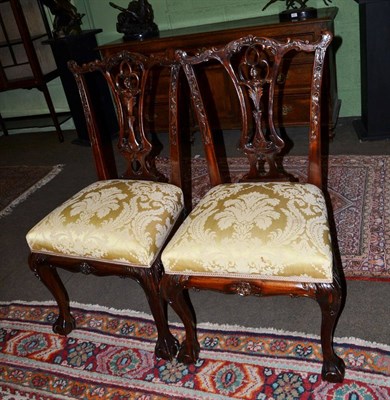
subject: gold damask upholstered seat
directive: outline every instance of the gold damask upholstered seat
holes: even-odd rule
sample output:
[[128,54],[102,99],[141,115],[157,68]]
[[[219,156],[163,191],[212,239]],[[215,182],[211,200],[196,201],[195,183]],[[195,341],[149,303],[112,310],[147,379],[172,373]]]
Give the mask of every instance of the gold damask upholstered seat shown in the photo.
[[[212,188],[192,211],[172,238],[161,255],[165,271],[161,283],[161,293],[181,318],[185,326],[186,336],[179,351],[178,360],[187,363],[195,362],[199,355],[195,318],[186,292],[190,289],[207,289],[230,294],[265,296],[277,295],[302,296],[314,299],[319,303],[322,315],[321,339],[323,355],[322,378],[329,381],[341,382],[344,375],[344,363],[335,353],[333,346],[333,333],[344,302],[344,282],[334,234],[330,227],[323,178],[321,142],[321,102],[323,70],[327,48],[331,41],[331,34],[325,33],[316,42],[289,40],[281,42],[268,38],[248,36],[229,43],[223,47],[206,49],[192,56],[180,50],[176,55],[184,70],[190,89],[195,113],[203,140]],[[249,169],[239,182],[223,183],[226,174],[216,154],[224,154],[214,143],[219,132],[212,132],[216,104],[206,108],[211,102],[203,100],[204,86],[199,71],[209,61],[215,69],[218,62],[236,90],[241,116],[242,127],[238,148],[248,157]],[[300,75],[289,69],[292,57],[298,57],[301,62],[312,67],[312,79],[304,85],[310,89],[306,96],[300,93],[302,109],[292,111],[294,121],[308,120],[304,113],[310,113],[307,180],[299,183],[284,164],[286,130],[281,129],[288,105],[287,89],[293,93],[294,79],[300,79]]]
[[113,262],[117,264],[138,267],[151,267],[156,260],[160,250],[172,228],[180,216],[184,206],[182,191],[176,186],[159,182],[119,180],[107,180],[94,183],[82,190],[53,211],[36,225],[27,235],[27,241],[30,247],[31,251],[43,254],[81,258],[89,260]]
[[164,251],[162,260],[169,273],[179,273],[191,275],[239,278],[283,280],[303,282],[332,282],[332,252],[326,206],[322,193],[316,186],[290,183],[235,183],[216,186],[208,192],[186,219]]
[[[27,233],[27,240],[31,251],[29,259],[30,267],[51,292],[59,305],[59,317],[52,327],[55,332],[66,335],[76,326],[70,311],[68,294],[57,272],[57,268],[101,276],[113,275],[132,278],[142,286],[156,323],[158,335],[156,347],[156,356],[171,359],[177,352],[177,341],[169,332],[166,316],[166,305],[159,292],[159,285],[163,271],[160,258],[161,249],[183,218],[184,206],[181,175],[177,111],[177,83],[179,67],[164,60],[127,52],[122,52],[100,61],[96,61],[80,66],[70,61],[69,66],[76,79],[84,111],[99,181],[93,183],[76,194],[55,209]],[[169,127],[171,172],[169,181],[155,166],[156,149],[151,134],[147,132],[143,124],[145,120],[143,113],[147,84],[152,68],[166,68],[170,71],[169,98],[171,103],[168,117]],[[100,116],[95,110],[95,102],[88,73],[95,73],[95,79],[101,78],[109,86],[116,109],[119,129],[118,140],[119,153],[124,159],[121,165],[125,172],[118,177],[116,162],[121,158],[114,156],[111,137],[107,137]]]

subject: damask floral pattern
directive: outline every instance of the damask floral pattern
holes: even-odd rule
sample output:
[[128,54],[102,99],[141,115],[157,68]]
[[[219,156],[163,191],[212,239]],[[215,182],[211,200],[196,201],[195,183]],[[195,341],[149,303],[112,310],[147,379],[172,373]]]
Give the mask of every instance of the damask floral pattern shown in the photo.
[[63,255],[110,261],[135,266],[147,267],[151,265],[183,208],[183,195],[181,189],[171,184],[154,182],[122,180],[99,181],[87,187],[61,205],[30,230],[26,237],[31,251],[59,255]]
[[326,205],[322,192],[314,185],[283,182],[285,183],[236,183],[220,185],[210,190],[198,204],[174,236],[162,254],[162,260],[167,273],[184,273],[190,275],[237,276],[241,277],[307,281],[314,282],[332,282],[332,255]]

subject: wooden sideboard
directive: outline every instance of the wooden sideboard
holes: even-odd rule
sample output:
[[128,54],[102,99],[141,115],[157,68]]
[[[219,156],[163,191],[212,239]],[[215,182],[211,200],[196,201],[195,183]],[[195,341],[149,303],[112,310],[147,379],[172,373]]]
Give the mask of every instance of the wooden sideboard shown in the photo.
[[[246,35],[266,36],[282,40],[288,37],[305,40],[314,40],[318,38],[322,31],[327,30],[334,33],[334,20],[338,9],[333,7],[319,9],[317,18],[294,22],[279,22],[278,16],[267,16],[164,31],[160,32],[160,37],[146,40],[141,42],[119,40],[98,47],[103,57],[108,56],[123,50],[135,51],[145,54],[164,54],[171,57],[176,49],[182,49],[191,54],[201,48],[222,45]],[[277,104],[275,109],[280,110],[278,118],[281,126],[302,125],[308,125],[309,85],[311,70],[309,55],[296,53],[292,55],[283,73],[294,74],[293,84],[285,85],[282,73],[280,77],[282,94],[281,99],[282,104]],[[238,102],[232,88],[225,77],[223,69],[218,65],[211,65],[206,67],[204,73],[206,83],[210,91],[210,101],[214,102],[218,111],[213,122],[214,127],[224,129],[236,129],[240,127],[240,123],[237,119],[239,114]],[[151,79],[149,105],[146,109],[146,118],[150,125],[150,129],[157,132],[167,131],[168,121],[168,99],[166,95],[167,91],[168,77],[162,73],[156,73]],[[328,127],[332,130],[336,123],[340,106],[340,102],[337,95],[336,73],[334,51],[332,45],[328,53],[323,87],[325,100],[322,109],[323,121],[329,121]]]

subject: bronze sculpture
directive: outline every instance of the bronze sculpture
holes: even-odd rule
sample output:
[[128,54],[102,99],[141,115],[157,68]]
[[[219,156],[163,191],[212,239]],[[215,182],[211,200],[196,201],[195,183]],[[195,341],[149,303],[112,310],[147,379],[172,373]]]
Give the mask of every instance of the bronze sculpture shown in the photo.
[[[310,0],[280,0],[285,2],[286,6],[286,10],[279,13],[279,17],[280,21],[284,21],[297,20],[309,18],[315,18],[317,15],[317,10],[312,7],[307,7],[306,5]],[[266,9],[271,5],[275,3],[279,0],[269,0],[266,4],[262,9],[263,12]],[[323,0],[325,5],[327,6],[331,4],[333,0]]]
[[53,36],[56,38],[64,37],[70,35],[77,35],[81,33],[81,27],[83,14],[79,14],[75,6],[69,2],[71,0],[41,0],[42,4],[48,7],[50,11],[55,17],[53,23]]
[[[287,10],[290,9],[305,8],[309,0],[282,0],[280,1],[285,1]],[[271,0],[263,7],[262,12],[272,4],[278,1],[279,0]],[[323,0],[326,6],[327,5],[328,6],[331,2],[332,4],[332,0]]]
[[110,6],[121,11],[117,19],[117,31],[124,34],[124,40],[143,40],[146,38],[159,36],[159,31],[157,26],[154,22],[154,15],[152,7],[148,1],[149,0],[132,0],[126,9],[121,7],[109,1]]

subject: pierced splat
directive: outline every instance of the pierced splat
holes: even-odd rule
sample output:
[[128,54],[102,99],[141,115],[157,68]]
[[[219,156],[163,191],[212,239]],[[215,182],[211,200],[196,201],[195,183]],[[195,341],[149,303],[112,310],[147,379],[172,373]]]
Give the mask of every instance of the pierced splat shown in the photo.
[[127,160],[127,169],[123,175],[124,178],[139,178],[166,181],[165,177],[157,171],[154,161],[153,145],[146,136],[143,124],[143,113],[144,95],[149,69],[145,68],[147,60],[140,57],[136,59],[127,57],[120,63],[117,73],[114,69],[107,78],[112,79],[116,89],[114,92],[114,99],[117,107],[120,127],[119,134],[118,148],[121,153]]
[[[150,70],[154,65],[158,66],[161,60],[148,58],[140,54],[124,51],[107,60],[97,60],[81,67],[71,61],[69,67],[75,76],[83,103],[84,108],[88,110],[90,100],[85,92],[83,81],[84,77],[80,74],[81,68],[101,71],[111,89],[117,113],[119,128],[118,148],[120,153],[126,159],[126,169],[121,178],[167,181],[166,177],[158,171],[155,165],[156,149],[144,129],[144,114],[143,109],[145,92]],[[94,117],[87,121],[91,138],[91,143],[97,159],[101,156],[98,141],[98,133],[94,132],[99,128],[94,125]],[[103,174],[103,178],[112,177]]]
[[[143,130],[142,117],[142,105],[143,103],[141,86],[144,86],[147,78],[143,60],[131,60],[127,59],[120,62],[118,74],[114,74],[111,78],[115,79],[114,83],[116,88],[115,94],[116,98],[116,103],[121,120],[119,123],[120,128],[118,146],[119,150],[128,162],[126,172],[122,175],[127,178],[137,176],[142,176],[145,172],[148,174],[154,169],[154,165],[148,163],[148,157],[152,149],[152,145],[146,137]],[[153,170],[153,178],[155,172]]]
[[[284,148],[284,142],[276,130],[273,119],[273,102],[275,85],[278,81],[281,58],[277,57],[263,44],[251,44],[243,48],[243,54],[235,69],[230,57],[228,67],[236,89],[243,91],[239,95],[241,106],[242,118],[244,122],[239,147],[248,158],[250,165],[250,171],[242,178],[246,180],[256,180],[260,177],[264,180],[267,176],[273,180],[280,178],[286,181],[286,174],[279,172],[275,156]],[[250,114],[252,110],[252,125],[246,121]]]
[[[241,88],[246,89],[248,96],[252,103],[253,107],[252,113],[255,124],[254,134],[251,136],[247,130],[243,133],[243,138],[247,142],[242,144],[245,151],[245,144],[251,143],[253,145],[248,152],[252,152],[252,149],[257,149],[264,154],[269,154],[282,149],[284,145],[283,141],[276,132],[273,121],[273,92],[274,82],[273,70],[278,69],[280,62],[272,59],[272,54],[268,54],[263,47],[251,45],[245,49],[244,57],[239,63],[237,69],[237,83]],[[271,140],[267,138],[266,126],[264,123],[264,117],[268,114],[268,124],[272,135]],[[268,104],[263,104],[267,100],[266,95],[268,94]]]
[[115,78],[115,84],[118,96],[123,113],[121,115],[123,122],[121,125],[120,138],[118,146],[121,151],[130,153],[141,150],[143,144],[138,139],[139,135],[135,134],[134,125],[136,120],[135,111],[137,104],[137,100],[140,93],[140,77],[144,71],[141,64],[134,67],[138,67],[138,71],[133,71],[133,66],[127,61],[122,61],[119,67],[119,73]]

